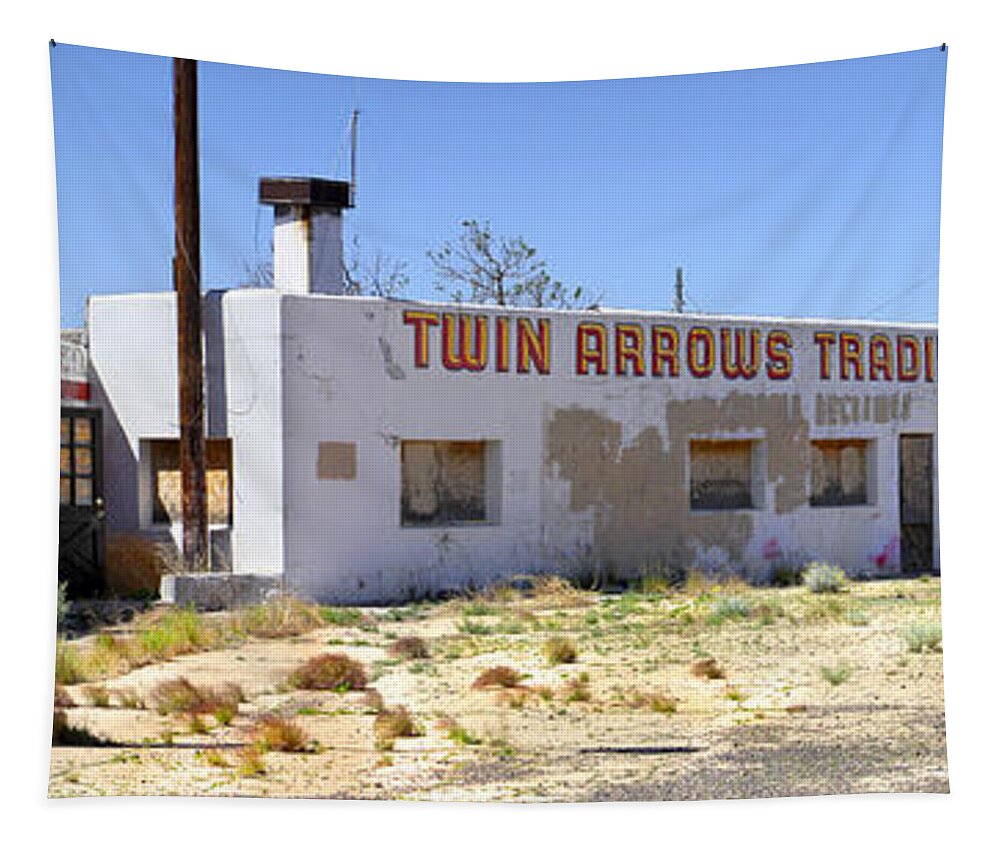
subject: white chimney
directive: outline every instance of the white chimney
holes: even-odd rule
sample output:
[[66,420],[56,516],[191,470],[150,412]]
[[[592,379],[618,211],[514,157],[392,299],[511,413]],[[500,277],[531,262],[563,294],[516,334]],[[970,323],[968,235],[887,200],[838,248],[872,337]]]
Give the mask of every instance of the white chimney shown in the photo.
[[343,294],[345,290],[342,223],[342,211],[352,206],[350,183],[314,178],[260,178],[260,203],[274,205],[274,286],[279,291],[294,294]]

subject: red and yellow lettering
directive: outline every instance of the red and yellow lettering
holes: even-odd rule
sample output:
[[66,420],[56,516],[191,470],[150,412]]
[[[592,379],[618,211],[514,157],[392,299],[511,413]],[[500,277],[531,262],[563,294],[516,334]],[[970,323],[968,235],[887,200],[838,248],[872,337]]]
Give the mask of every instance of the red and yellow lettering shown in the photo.
[[902,382],[912,382],[918,379],[920,372],[920,348],[918,339],[911,335],[899,335],[897,338],[898,380]]
[[[734,379],[738,378],[751,379],[755,377],[759,368],[759,361],[760,335],[758,330],[751,330],[748,344],[746,331],[741,329],[732,330],[724,327],[721,331],[721,345],[722,351],[721,364],[722,372],[727,379]],[[735,346],[732,344],[735,337]],[[735,360],[733,351],[735,347]]]
[[776,380],[784,380],[791,377],[793,365],[791,350],[793,346],[791,335],[787,332],[782,330],[776,330],[769,333],[767,337],[766,348],[768,362],[766,371],[769,379]]
[[932,384],[936,379],[936,338],[927,336],[924,340],[924,347],[925,381]]
[[687,341],[687,351],[688,369],[695,378],[705,378],[711,375],[715,367],[715,340],[711,329],[703,327],[694,327],[688,332]]
[[814,342],[820,346],[820,378],[828,381],[831,377],[830,349],[836,340],[836,336],[833,332],[817,331],[814,335]]
[[848,332],[840,333],[839,348],[840,372],[841,380],[849,380],[848,365],[853,367],[854,379],[859,380],[864,380],[862,358],[861,354],[862,348],[862,341],[859,335]]
[[429,367],[429,328],[439,324],[439,318],[436,313],[410,310],[404,311],[403,318],[404,324],[413,326],[415,330],[414,343],[414,367],[425,369]]
[[668,374],[672,377],[678,377],[680,370],[678,359],[679,336],[676,328],[670,326],[654,325],[651,330],[652,338],[652,367],[651,374],[656,377],[662,377],[664,373],[664,363],[668,364]]
[[607,333],[604,325],[596,322],[581,322],[577,328],[576,363],[576,371],[578,375],[588,375],[592,363],[596,367],[596,375],[607,375]]
[[538,320],[537,332],[532,324],[531,320],[525,317],[519,317],[517,321],[517,369],[519,373],[526,373],[530,371],[530,367],[532,363],[540,374],[547,375],[550,371],[550,320],[543,318]]
[[891,340],[883,334],[874,334],[871,338],[869,344],[869,376],[872,381],[878,380],[879,374],[887,381],[893,381],[893,357]]
[[[464,314],[444,314],[442,329],[442,362],[446,369],[454,371],[460,370],[481,371],[485,368],[487,360],[487,347],[488,321],[486,316],[471,316]],[[473,348],[473,323],[475,327],[475,343]]]
[[498,372],[508,372],[510,364],[510,321],[508,317],[499,316],[496,321],[496,368]]
[[643,376],[645,372],[643,349],[643,330],[641,325],[630,323],[623,323],[616,326],[615,353],[616,374],[620,376],[628,374],[628,363],[632,363],[632,374],[636,376]]

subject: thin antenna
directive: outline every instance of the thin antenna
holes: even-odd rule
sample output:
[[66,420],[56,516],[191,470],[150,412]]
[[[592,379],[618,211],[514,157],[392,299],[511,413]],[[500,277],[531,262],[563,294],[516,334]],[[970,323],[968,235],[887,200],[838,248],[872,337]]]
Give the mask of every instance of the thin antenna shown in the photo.
[[674,311],[680,313],[684,313],[684,294],[683,271],[682,267],[677,267],[676,272],[675,294],[674,305]]
[[349,206],[353,208],[355,204],[356,180],[357,140],[357,129],[358,123],[359,111],[356,107],[352,112],[351,127],[351,146],[350,179]]

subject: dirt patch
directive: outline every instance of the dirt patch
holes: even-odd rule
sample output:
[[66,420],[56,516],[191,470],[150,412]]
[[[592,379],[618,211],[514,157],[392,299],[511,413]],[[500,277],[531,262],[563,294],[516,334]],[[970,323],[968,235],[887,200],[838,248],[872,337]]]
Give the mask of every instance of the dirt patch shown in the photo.
[[[388,609],[330,613],[333,623],[297,637],[247,640],[224,648],[184,655],[94,683],[68,686],[67,722],[109,742],[106,747],[54,747],[49,795],[219,795],[505,801],[651,800],[948,790],[941,652],[910,652],[905,637],[912,624],[939,624],[939,584],[935,579],[850,583],[844,593],[821,595],[800,587],[778,590],[735,585],[613,595],[564,589],[492,592],[475,599]],[[149,697],[160,684],[182,677],[197,687],[238,689],[242,698],[234,715],[188,712],[156,712]],[[288,677],[300,663],[324,653],[343,653],[363,666],[369,682],[365,691],[292,689]],[[261,752],[261,772],[248,770],[242,756],[261,717],[285,718],[302,728],[305,742],[295,753]],[[379,711],[404,706],[413,727],[397,738],[377,735]],[[484,672],[506,668],[518,672],[511,687],[473,688]],[[544,650],[554,637],[571,642],[577,653],[572,661],[554,664]],[[390,651],[403,638],[420,640],[426,652],[413,659]],[[714,680],[695,673],[711,658],[724,674]]]

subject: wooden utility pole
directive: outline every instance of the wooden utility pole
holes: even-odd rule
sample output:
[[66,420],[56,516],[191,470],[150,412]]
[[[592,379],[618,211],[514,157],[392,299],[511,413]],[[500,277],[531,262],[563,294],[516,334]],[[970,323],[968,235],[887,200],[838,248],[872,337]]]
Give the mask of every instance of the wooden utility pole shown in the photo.
[[204,408],[201,330],[200,217],[197,112],[197,61],[175,58],[173,64],[175,164],[175,245],[173,269],[177,316],[179,415],[183,529],[183,558],[186,571],[201,571],[209,568],[205,465]]

